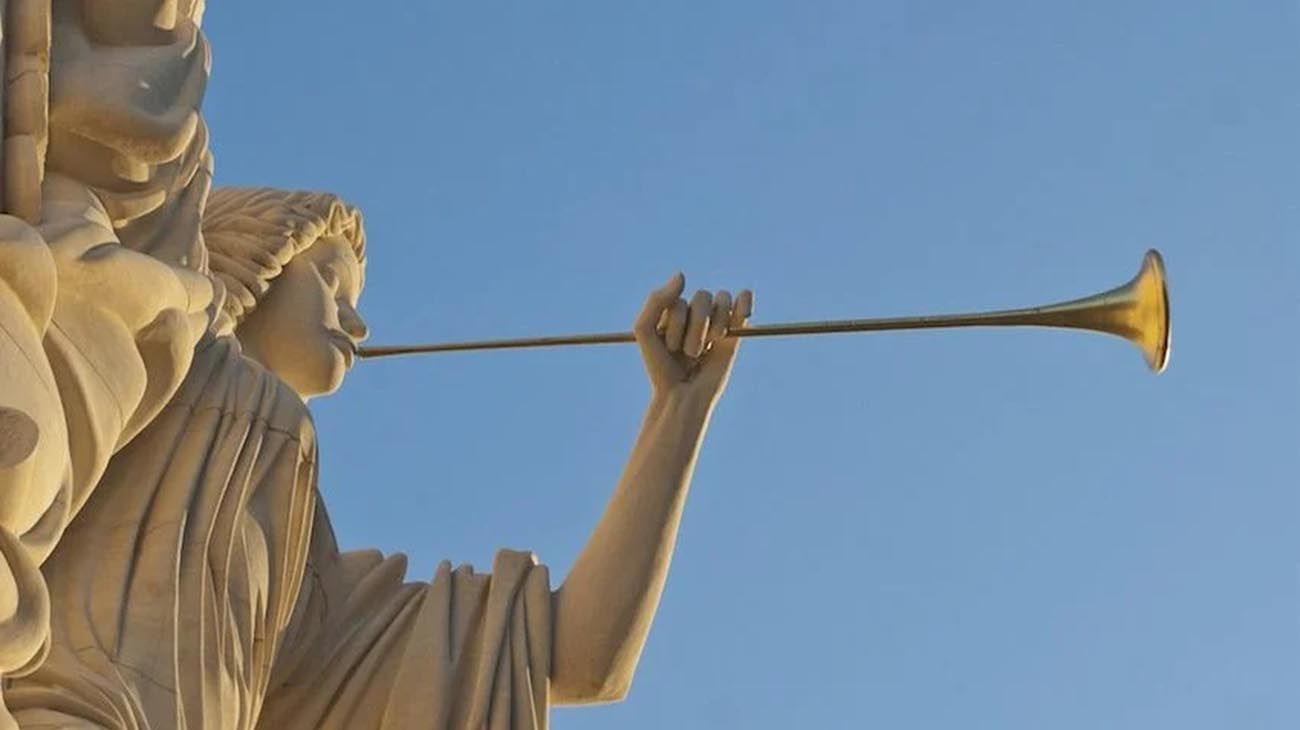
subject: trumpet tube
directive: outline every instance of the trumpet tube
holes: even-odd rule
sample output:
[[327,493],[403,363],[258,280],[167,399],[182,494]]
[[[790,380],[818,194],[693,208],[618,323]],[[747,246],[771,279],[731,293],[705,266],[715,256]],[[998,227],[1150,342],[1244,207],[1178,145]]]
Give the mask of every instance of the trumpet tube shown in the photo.
[[[1165,271],[1162,258],[1156,250],[1146,252],[1139,274],[1122,286],[1088,297],[1040,307],[960,314],[797,322],[749,326],[729,331],[730,336],[749,338],[972,327],[1042,327],[1084,330],[1113,335],[1130,341],[1141,349],[1149,367],[1158,374],[1167,367],[1170,351],[1170,318]],[[358,357],[369,359],[406,355],[566,346],[633,343],[636,337],[630,332],[602,333],[409,345],[363,347],[358,349]]]

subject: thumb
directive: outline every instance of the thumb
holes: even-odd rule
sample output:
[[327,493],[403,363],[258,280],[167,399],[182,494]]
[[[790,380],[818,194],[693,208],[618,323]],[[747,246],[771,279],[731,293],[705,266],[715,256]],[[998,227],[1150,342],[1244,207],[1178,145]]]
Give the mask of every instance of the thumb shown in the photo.
[[652,334],[658,325],[662,312],[679,298],[684,290],[685,282],[684,274],[677,272],[664,285],[650,294],[636,323],[637,335]]
[[671,304],[682,295],[685,285],[685,277],[683,273],[677,272],[659,289],[653,292],[652,296],[666,306]]

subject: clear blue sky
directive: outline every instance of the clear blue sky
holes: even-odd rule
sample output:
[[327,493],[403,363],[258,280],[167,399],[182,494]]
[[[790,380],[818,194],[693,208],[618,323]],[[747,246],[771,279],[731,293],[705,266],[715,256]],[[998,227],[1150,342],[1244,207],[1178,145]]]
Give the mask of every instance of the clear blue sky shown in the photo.
[[[1033,304],[1089,293],[1126,280],[1148,246],[1165,252],[1172,284],[1176,343],[1171,371],[1155,379],[1122,341],[1052,331],[932,333],[749,343],[705,445],[664,601],[630,697],[623,705],[555,712],[557,729],[721,728],[1278,729],[1300,728],[1300,252],[1300,7],[1280,0],[1125,2],[819,2],[495,3],[218,0],[207,11],[215,62],[207,106],[220,182],[334,190],[364,208],[370,237],[369,285],[362,304],[378,343],[625,329],[647,291],[680,267],[693,285],[755,288],[758,321],[918,313]],[[342,544],[409,553],[412,578],[425,579],[443,557],[487,567],[498,546],[533,549],[562,578],[620,474],[648,393],[636,351],[616,348],[448,357],[361,364],[338,396],[317,403],[326,491]]]

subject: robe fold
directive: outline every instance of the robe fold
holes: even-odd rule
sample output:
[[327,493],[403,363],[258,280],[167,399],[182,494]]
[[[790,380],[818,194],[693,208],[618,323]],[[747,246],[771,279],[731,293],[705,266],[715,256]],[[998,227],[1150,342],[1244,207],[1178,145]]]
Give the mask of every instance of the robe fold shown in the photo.
[[201,344],[184,385],[154,422],[113,459],[98,486],[44,567],[54,608],[51,656],[38,672],[13,682],[5,694],[21,728],[108,728],[120,730],[456,729],[545,730],[549,707],[551,596],[547,572],[527,553],[501,551],[489,576],[443,563],[430,584],[406,583],[404,559],[366,551],[340,553],[316,488],[316,435],[305,405],[285,384],[242,355],[233,337],[218,337]]

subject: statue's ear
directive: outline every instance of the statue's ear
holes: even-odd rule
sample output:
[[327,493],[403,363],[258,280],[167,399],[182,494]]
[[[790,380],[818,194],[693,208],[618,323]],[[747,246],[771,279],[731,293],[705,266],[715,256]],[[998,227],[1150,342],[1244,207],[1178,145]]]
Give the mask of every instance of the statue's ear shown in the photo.
[[9,0],[0,23],[0,49],[3,53],[3,85],[0,89],[0,105],[4,122],[3,141],[0,147],[0,212],[12,214],[35,226],[41,219],[41,194],[49,132],[51,21],[51,0]]

